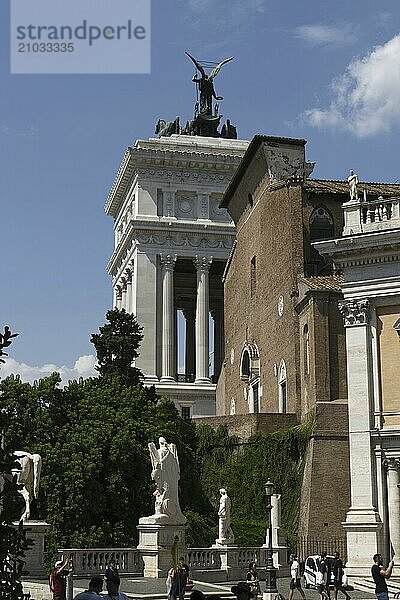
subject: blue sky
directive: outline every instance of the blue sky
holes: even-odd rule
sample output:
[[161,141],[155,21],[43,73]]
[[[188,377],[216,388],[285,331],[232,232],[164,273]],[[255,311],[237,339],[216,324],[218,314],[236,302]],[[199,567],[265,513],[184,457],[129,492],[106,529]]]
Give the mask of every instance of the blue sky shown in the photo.
[[18,370],[27,378],[37,377],[56,366],[62,368],[65,378],[90,372],[94,359],[84,357],[94,353],[88,338],[103,323],[113,295],[105,267],[113,249],[113,221],[103,213],[103,205],[126,147],[139,138],[153,137],[154,124],[159,117],[169,120],[180,114],[183,122],[192,115],[195,92],[191,79],[195,69],[184,54],[186,49],[198,59],[218,61],[234,54],[235,60],[222,69],[215,82],[217,93],[223,95],[222,112],[236,124],[240,139],[251,139],[255,133],[307,138],[307,158],[317,161],[314,177],[344,179],[352,167],[361,179],[373,181],[400,181],[398,140],[400,125],[400,10],[398,0],[336,0],[152,0],[152,67],[150,75],[9,75],[9,0],[0,4],[0,148],[1,200],[0,322],[21,333],[11,348],[12,360],[2,375]]

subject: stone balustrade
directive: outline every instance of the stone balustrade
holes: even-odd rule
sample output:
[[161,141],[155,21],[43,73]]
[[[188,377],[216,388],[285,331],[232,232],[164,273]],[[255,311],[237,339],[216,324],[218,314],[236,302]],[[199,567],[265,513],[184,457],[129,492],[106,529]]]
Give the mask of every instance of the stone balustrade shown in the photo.
[[121,575],[134,575],[143,573],[143,561],[141,557],[140,551],[135,548],[114,548],[110,549],[104,548],[79,549],[73,548],[71,549],[59,549],[60,558],[65,558],[68,556],[72,556],[75,568],[75,574],[78,576],[89,576],[93,574],[102,574],[111,559],[115,560]]
[[349,236],[354,234],[363,233],[399,228],[400,226],[400,198],[395,197],[391,198],[378,197],[380,198],[373,200],[354,200],[347,202],[343,205],[345,224],[343,232],[343,236]]
[[[258,570],[265,568],[267,557],[267,547],[243,547],[229,546],[227,547],[197,548],[188,548],[184,554],[185,560],[189,565],[193,579],[212,581],[210,580],[220,581],[222,572],[228,581],[230,576],[234,579],[245,577],[250,561],[256,561]],[[60,558],[72,556],[75,567],[75,575],[87,577],[93,574],[103,574],[107,564],[112,558],[116,562],[120,575],[143,575],[144,566],[140,551],[135,548],[92,548],[82,549],[71,548],[67,549],[59,549]]]

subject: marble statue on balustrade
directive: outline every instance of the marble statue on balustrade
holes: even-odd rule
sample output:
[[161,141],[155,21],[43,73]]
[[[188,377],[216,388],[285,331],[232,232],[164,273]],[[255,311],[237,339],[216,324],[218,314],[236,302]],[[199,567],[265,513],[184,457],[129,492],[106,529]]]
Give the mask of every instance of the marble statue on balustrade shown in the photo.
[[155,524],[166,525],[171,524],[182,525],[186,523],[186,519],[181,510],[179,502],[178,488],[178,484],[180,477],[180,471],[178,455],[176,445],[172,443],[167,443],[164,437],[159,437],[159,448],[152,442],[148,444],[152,466],[152,470],[151,477],[156,484],[156,488],[153,494],[155,498],[155,513],[148,517],[144,517],[140,519],[139,523],[144,524]]
[[23,451],[15,451],[13,455],[14,457],[14,467],[12,468],[10,478],[16,477],[16,483],[22,487],[18,491],[24,499],[25,503],[25,509],[21,517],[21,520],[25,521],[29,520],[31,513],[31,504],[33,499],[38,497],[42,462],[40,454],[33,454]]
[[220,499],[218,515],[219,519],[219,536],[215,543],[218,545],[230,545],[234,544],[234,535],[231,526],[231,501],[229,497],[225,488],[221,488],[219,491],[220,495]]
[[349,170],[349,176],[347,179],[349,187],[350,199],[352,201],[357,201],[358,199],[358,191],[357,187],[359,182],[357,174],[355,174],[353,170]]

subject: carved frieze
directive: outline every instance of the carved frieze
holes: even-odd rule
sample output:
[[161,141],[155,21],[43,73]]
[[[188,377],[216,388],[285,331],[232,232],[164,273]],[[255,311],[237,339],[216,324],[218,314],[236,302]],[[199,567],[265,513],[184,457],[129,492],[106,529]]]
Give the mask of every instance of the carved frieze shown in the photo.
[[136,170],[138,175],[147,179],[169,181],[179,184],[183,182],[198,183],[215,183],[219,185],[227,186],[231,179],[231,175],[208,172],[184,171],[178,171],[158,169],[142,169],[144,168]]
[[226,239],[206,238],[198,236],[189,236],[185,237],[177,236],[168,236],[145,234],[136,236],[136,240],[139,244],[143,244],[147,246],[155,246],[153,247],[162,246],[186,247],[199,248],[212,248],[231,249],[233,241],[230,239]]
[[339,309],[343,315],[345,328],[346,327],[364,325],[369,323],[370,311],[370,303],[368,299],[355,300],[353,299],[343,302],[339,302]]

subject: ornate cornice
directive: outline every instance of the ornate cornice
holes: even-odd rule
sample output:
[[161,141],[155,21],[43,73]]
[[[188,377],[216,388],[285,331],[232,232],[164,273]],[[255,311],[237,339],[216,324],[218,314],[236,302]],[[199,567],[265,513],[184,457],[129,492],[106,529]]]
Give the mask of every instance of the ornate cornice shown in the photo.
[[214,153],[203,151],[190,151],[186,148],[182,149],[178,147],[164,150],[157,147],[158,139],[152,148],[128,147],[120,166],[104,207],[106,214],[116,217],[121,203],[125,197],[130,182],[135,173],[142,177],[158,180],[159,179],[181,183],[189,180],[195,183],[215,183],[226,187],[241,160],[241,156],[238,152],[230,154],[228,148],[221,147],[221,152],[216,148]]
[[227,224],[216,225],[214,222],[207,225],[185,224],[180,224],[179,229],[174,222],[174,232],[167,228],[168,223],[141,223],[138,227],[136,221],[131,221],[122,239],[112,255],[107,266],[108,273],[115,276],[118,268],[119,270],[135,245],[138,247],[142,246],[156,252],[163,247],[176,248],[179,255],[179,250],[185,255],[189,254],[192,248],[194,252],[199,249],[209,249],[222,252],[228,257],[228,253],[231,249],[234,241],[234,226]]
[[357,326],[361,325],[365,325],[369,323],[370,313],[370,303],[368,299],[356,300],[353,299],[342,302],[339,302],[338,305],[339,309],[343,315],[345,327]]

